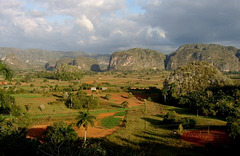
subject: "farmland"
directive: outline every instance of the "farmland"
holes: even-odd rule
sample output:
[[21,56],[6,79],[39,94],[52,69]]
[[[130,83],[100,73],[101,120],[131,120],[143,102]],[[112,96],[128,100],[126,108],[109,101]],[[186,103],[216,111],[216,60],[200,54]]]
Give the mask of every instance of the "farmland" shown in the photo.
[[[89,96],[99,100],[99,104],[93,109],[88,110],[96,119],[93,126],[89,126],[87,132],[87,137],[90,142],[101,142],[102,147],[113,149],[120,147],[119,154],[131,151],[138,154],[143,155],[205,155],[215,151],[216,148],[223,152],[227,152],[231,142],[213,141],[208,141],[204,140],[200,143],[193,142],[186,138],[187,134],[192,131],[198,131],[200,133],[210,128],[210,134],[219,130],[226,138],[225,130],[226,122],[224,118],[196,115],[196,113],[191,112],[189,108],[178,107],[174,104],[170,105],[163,104],[161,101],[160,91],[163,87],[163,81],[170,73],[165,71],[151,74],[144,74],[135,72],[131,73],[118,72],[108,73],[94,73],[94,75],[85,75],[81,80],[67,81],[62,81],[50,79],[37,78],[33,78],[28,82],[19,82],[22,76],[18,75],[10,82],[2,81],[1,87],[6,90],[13,88],[20,91],[11,94],[15,99],[16,105],[20,107],[22,112],[27,119],[28,138],[41,138],[47,127],[52,125],[57,122],[63,121],[72,125],[78,136],[82,141],[84,136],[84,127],[76,128],[76,119],[79,111],[87,111],[87,108],[77,109],[68,108],[63,99],[65,92],[78,93],[83,83],[98,88],[94,93],[89,88],[82,90]],[[162,123],[167,112],[175,111],[178,118],[184,118],[188,117],[196,120],[196,124],[195,128],[185,129],[181,132],[185,138],[181,136],[177,127]],[[96,86],[107,86],[107,90],[103,90]],[[125,107],[121,104],[126,100],[129,106]],[[110,94],[108,99],[106,94]],[[70,87],[71,91],[67,91]],[[206,145],[211,144],[211,146]]]

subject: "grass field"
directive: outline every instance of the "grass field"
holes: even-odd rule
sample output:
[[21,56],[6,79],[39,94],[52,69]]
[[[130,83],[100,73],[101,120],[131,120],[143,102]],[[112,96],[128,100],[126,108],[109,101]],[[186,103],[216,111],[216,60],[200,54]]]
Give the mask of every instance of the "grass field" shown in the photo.
[[[103,131],[119,126],[118,131],[113,131],[111,135],[106,136],[104,140],[122,147],[126,147],[142,151],[144,154],[145,150],[152,154],[161,155],[208,155],[208,152],[213,152],[215,148],[205,148],[197,147],[188,142],[181,140],[176,128],[171,128],[167,125],[162,123],[164,115],[169,111],[175,111],[178,117],[190,117],[197,120],[197,124],[195,129],[206,129],[210,127],[210,129],[224,128],[227,122],[223,119],[204,116],[197,116],[186,108],[182,108],[174,106],[164,105],[157,102],[159,101],[152,102],[144,100],[148,98],[158,96],[153,93],[146,93],[140,90],[133,93],[134,97],[132,99],[128,98],[128,93],[122,89],[120,92],[112,91],[108,92],[98,91],[94,96],[99,98],[99,104],[98,108],[90,111],[91,114],[97,117],[102,114],[106,113],[114,113],[114,115],[109,116],[99,119],[100,127]],[[145,88],[154,87],[161,89],[163,84],[162,83],[169,73],[170,72],[161,72],[160,74],[152,75],[143,75],[139,73],[128,74],[116,73],[109,75],[105,73],[98,73],[93,76],[84,76],[83,80],[77,81],[73,86],[73,82],[52,80],[45,82],[41,79],[38,78],[31,82],[22,84],[17,87],[26,89],[29,93],[11,94],[15,97],[16,103],[21,108],[23,112],[27,113],[33,125],[48,124],[59,121],[66,121],[69,123],[74,123],[77,115],[80,110],[76,110],[67,108],[63,101],[60,101],[58,95],[64,94],[61,92],[53,92],[49,91],[47,94],[43,93],[30,93],[34,88],[41,90],[45,89],[40,86],[44,86],[48,89],[57,85],[60,87],[72,85],[73,87],[78,88],[82,83],[99,84],[105,82],[109,83],[117,88],[122,88],[127,86],[131,86],[131,88]],[[124,108],[120,105],[123,101],[127,101],[131,104],[129,108]],[[103,97],[107,94],[112,94],[112,99],[108,100]],[[7,87],[14,86],[14,82],[11,84],[2,85],[2,88]],[[91,91],[87,90],[86,93],[91,94]],[[32,83],[35,87],[29,87]]]
[[186,116],[195,118],[198,121],[196,127],[200,127],[206,130],[209,123],[210,127],[221,127],[225,126],[226,122],[220,119],[216,119],[208,117],[200,116],[196,117],[196,115],[187,113],[187,115],[183,113],[189,111],[185,109],[172,106],[168,106],[155,103],[151,102],[148,102],[147,107],[147,113],[144,113],[146,108],[143,106],[133,108],[128,111],[126,118],[125,126],[121,128],[115,133],[110,136],[106,137],[107,140],[114,143],[118,145],[130,147],[134,149],[142,150],[144,153],[144,149],[152,153],[156,153],[159,155],[205,155],[209,149],[202,150],[198,151],[193,145],[180,139],[176,129],[169,128],[169,126],[162,123],[163,117],[166,113],[166,112],[174,109],[178,109],[181,113],[176,114],[181,117],[186,117]]
[[113,128],[119,125],[119,124],[122,119],[120,118],[118,118],[114,116],[108,116],[110,117],[106,117],[101,120],[101,123],[103,127],[108,128],[108,129]]
[[123,112],[118,112],[113,115],[114,116],[110,116],[103,118],[101,121],[101,125],[105,128],[109,128],[107,129],[113,128],[119,125],[122,120],[122,116],[123,118],[126,114],[126,111],[121,111]]

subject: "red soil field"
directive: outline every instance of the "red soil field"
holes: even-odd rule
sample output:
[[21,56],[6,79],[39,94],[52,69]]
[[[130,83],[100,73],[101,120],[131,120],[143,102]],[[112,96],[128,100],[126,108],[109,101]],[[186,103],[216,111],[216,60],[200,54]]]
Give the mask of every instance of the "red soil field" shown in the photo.
[[[111,134],[116,131],[119,127],[118,125],[117,127],[110,129],[105,129],[100,126],[99,121],[103,118],[108,116],[112,116],[117,112],[105,113],[101,114],[98,116],[94,127],[89,126],[87,132],[87,137],[96,138],[104,137]],[[129,103],[129,107],[140,105],[144,103],[142,99],[146,97],[140,97],[140,95],[136,98],[128,99],[128,93],[111,93],[113,99],[116,103],[120,104],[124,101],[128,101]],[[43,132],[47,129],[45,128],[51,124],[46,124],[44,125],[35,125],[30,128],[29,128],[28,132],[27,137],[34,138],[41,137]],[[84,135],[84,129],[82,126],[79,130],[77,127],[74,127],[74,128],[78,134],[79,137],[83,137]],[[87,93],[89,93],[92,91],[88,90]]]
[[230,141],[230,139],[228,135],[225,131],[219,130],[210,130],[208,134],[207,130],[194,130],[192,131],[188,131],[184,132],[181,136],[181,140],[182,139],[195,145],[199,146],[203,146],[207,143],[209,143],[216,146],[221,145],[228,144]]
[[[101,128],[99,122],[102,118],[110,116],[112,116],[116,113],[114,112],[110,112],[112,113],[105,113],[101,114],[98,116],[94,127],[89,126],[87,132],[87,137],[94,138],[99,138],[104,137],[111,134],[116,131],[119,127],[120,126],[111,129],[107,129]],[[28,129],[28,132],[27,137],[30,138],[40,138],[42,137],[42,133],[47,129],[45,128],[51,124],[47,124],[45,125],[35,125]],[[84,137],[84,129],[82,126],[79,130],[76,126],[72,127],[75,129],[78,134],[79,137]]]

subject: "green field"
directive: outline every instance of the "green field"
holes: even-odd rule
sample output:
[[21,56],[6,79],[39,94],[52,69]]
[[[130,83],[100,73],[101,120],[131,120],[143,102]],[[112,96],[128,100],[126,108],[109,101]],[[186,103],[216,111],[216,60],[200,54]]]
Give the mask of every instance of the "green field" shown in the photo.
[[[159,97],[159,93],[149,92],[151,93],[145,91],[150,87],[156,87],[156,90],[161,89],[163,85],[162,83],[169,73],[170,72],[162,72],[158,75],[141,75],[141,73],[126,74],[125,77],[118,75],[122,73],[115,73],[111,75],[106,75],[103,73],[98,73],[93,76],[86,76],[80,81],[72,82],[66,81],[48,80],[48,82],[43,82],[43,79],[37,78],[33,81],[25,84],[18,85],[17,88],[21,88],[25,90],[23,93],[11,94],[15,99],[17,104],[24,113],[28,114],[31,126],[45,124],[51,124],[55,122],[62,121],[75,124],[78,112],[83,110],[86,111],[85,109],[80,110],[67,108],[66,104],[61,99],[65,91],[58,91],[50,90],[57,85],[61,88],[67,88],[70,84],[75,90],[72,92],[76,93],[80,85],[85,82],[95,85],[108,82],[110,90],[106,92],[99,90],[93,95],[99,99],[99,105],[94,109],[90,110],[90,113],[96,117],[105,113],[115,113],[114,115],[105,117],[95,121],[100,123],[100,129],[105,130],[111,129],[119,126],[118,130],[110,135],[106,136],[102,141],[111,142],[109,143],[115,147],[130,148],[137,151],[143,152],[144,155],[149,152],[154,155],[207,155],[207,152],[214,152],[215,148],[209,147],[199,147],[182,140],[177,132],[178,128],[171,128],[167,125],[162,123],[163,118],[166,113],[170,111],[175,111],[180,118],[189,117],[196,119],[197,123],[195,129],[206,129],[210,127],[210,129],[224,129],[226,123],[225,119],[205,116],[198,116],[192,112],[187,108],[182,108],[174,106],[160,104],[158,101]],[[129,108],[124,108],[120,105],[123,100],[130,101],[130,102],[134,101],[136,105],[134,105]],[[128,93],[126,88],[132,88],[133,98],[131,99],[127,98]],[[113,95],[112,99],[108,100],[103,97],[107,94],[111,94]],[[14,81],[12,85],[7,85],[1,87],[3,88],[14,86]],[[91,91],[87,90],[88,95],[91,95]],[[153,100],[146,101],[150,96]],[[33,93],[34,89],[39,91],[37,93]],[[30,83],[34,85],[34,87],[30,87]]]
[[101,120],[101,123],[103,127],[108,128],[108,129],[113,128],[119,125],[119,124],[122,119],[120,118],[118,118],[114,116],[108,116],[110,117],[106,117]]
[[189,143],[179,139],[179,135],[176,133],[178,129],[172,129],[167,125],[162,123],[163,117],[167,111],[172,110],[178,110],[178,112],[182,112],[177,114],[180,117],[186,117],[186,116],[195,118],[197,121],[196,127],[201,127],[201,129],[207,129],[208,125],[212,125],[209,127],[224,127],[226,124],[226,122],[220,119],[216,119],[209,117],[199,116],[197,117],[196,115],[187,113],[188,114],[184,114],[184,112],[189,112],[185,109],[172,106],[168,106],[151,102],[148,102],[147,107],[147,113],[144,113],[145,109],[143,106],[135,108],[130,109],[126,115],[126,119],[125,126],[120,129],[115,133],[105,138],[109,141],[114,143],[118,145],[130,147],[134,149],[143,151],[145,150],[149,150],[153,153],[158,153],[158,155],[206,155],[209,149],[204,149],[196,152],[194,146]]

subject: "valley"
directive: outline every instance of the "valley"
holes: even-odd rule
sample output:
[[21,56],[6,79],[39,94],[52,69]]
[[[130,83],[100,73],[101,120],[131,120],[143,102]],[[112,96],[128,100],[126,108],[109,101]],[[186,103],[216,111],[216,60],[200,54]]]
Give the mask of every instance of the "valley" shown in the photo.
[[[12,81],[1,80],[2,88],[15,98],[16,105],[20,107],[21,113],[19,119],[15,122],[27,128],[27,138],[44,140],[43,136],[48,126],[53,126],[54,123],[63,122],[71,125],[79,138],[80,143],[83,141],[84,133],[83,127],[77,128],[76,124],[79,111],[89,111],[91,115],[95,116],[94,125],[88,127],[87,134],[88,144],[101,144],[101,148],[105,149],[109,155],[112,152],[120,154],[133,153],[140,155],[206,155],[210,153],[215,153],[216,148],[221,152],[227,153],[230,149],[231,143],[216,139],[209,139],[203,136],[204,132],[210,127],[209,135],[214,135],[215,131],[219,131],[220,137],[230,140],[226,132],[226,125],[227,121],[223,118],[200,115],[197,115],[188,108],[179,107],[175,104],[164,104],[162,95],[163,83],[170,74],[170,71],[151,71],[113,72],[87,73],[83,73],[83,78],[76,80],[63,81],[54,79],[40,78],[35,75],[39,74],[30,73],[31,80],[26,81],[25,74],[19,73],[15,75]],[[76,109],[69,108],[64,99],[65,94],[74,94],[80,91],[83,91],[88,96],[98,100],[98,104],[90,109],[86,108]],[[194,128],[187,128],[179,131],[178,125],[164,123],[165,114],[175,111],[178,118],[191,118],[195,120],[196,124]],[[187,137],[191,131],[199,131],[199,136],[195,139]],[[121,105],[125,101],[129,102],[127,106]],[[91,91],[92,87],[96,88],[96,91]],[[15,117],[11,115],[8,120]],[[202,140],[196,141],[197,138]],[[106,90],[103,90],[104,86]]]

